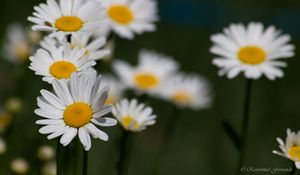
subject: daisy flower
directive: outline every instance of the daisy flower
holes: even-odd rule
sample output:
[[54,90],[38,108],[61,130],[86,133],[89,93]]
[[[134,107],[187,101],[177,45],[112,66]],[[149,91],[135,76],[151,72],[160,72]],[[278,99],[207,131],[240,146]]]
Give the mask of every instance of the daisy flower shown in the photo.
[[126,86],[133,88],[141,92],[146,92],[153,93],[158,90],[163,83],[172,75],[178,70],[179,65],[170,57],[157,53],[153,51],[142,50],[139,55],[138,65],[135,68],[122,61],[117,61],[113,63],[113,67],[115,71]]
[[54,80],[52,84],[54,91],[54,93],[45,90],[41,90],[42,96],[37,99],[39,108],[35,110],[36,114],[44,118],[36,122],[36,124],[45,125],[38,131],[42,134],[49,134],[48,139],[52,139],[61,136],[60,143],[66,146],[73,140],[77,134],[86,151],[90,150],[91,146],[91,140],[90,135],[96,138],[106,141],[108,140],[108,135],[102,131],[98,129],[95,125],[106,127],[117,125],[116,119],[102,117],[111,111],[112,107],[110,106],[105,106],[104,104],[108,96],[108,92],[109,88],[107,87],[100,89],[101,81],[101,76],[97,76],[95,71],[90,71],[89,73],[83,74],[73,73],[69,81],[63,80]]
[[138,104],[138,100],[134,99],[130,101],[126,99],[125,99],[115,105],[112,111],[113,114],[125,130],[131,131],[134,132],[138,132],[144,130],[147,126],[156,124],[155,123],[156,115],[152,114],[153,111],[151,107],[145,107],[145,104],[141,103],[142,104]]
[[90,34],[73,34],[71,38],[71,45],[74,49],[74,47],[84,48],[86,49],[86,53],[90,59],[95,60],[99,60],[109,55],[110,53],[110,51],[108,49],[104,48],[106,43],[106,38],[104,37],[99,37],[95,39],[92,39],[92,35]]
[[[86,49],[81,49],[77,47],[72,49],[68,47],[62,45],[58,45],[54,42],[48,42],[43,45],[44,49],[39,49],[35,55],[30,58],[31,62],[29,69],[34,70],[36,75],[40,75],[43,76],[43,80],[49,82],[47,83],[52,83],[53,80],[58,79],[69,79],[72,73],[77,72],[83,72],[87,70],[96,64],[96,62],[87,58]],[[48,40],[51,41],[53,40]]]
[[275,29],[275,27],[271,26],[265,29],[264,28],[263,24],[251,22],[246,26],[239,24],[232,24],[227,28],[224,29],[224,33],[213,35],[211,38],[214,44],[210,51],[218,56],[218,57],[213,60],[213,63],[220,68],[219,75],[221,76],[227,74],[227,78],[234,78],[241,72],[243,72],[246,78],[253,79],[257,79],[264,75],[269,79],[272,80],[283,77],[284,74],[281,68],[286,67],[287,63],[277,60],[281,58],[288,58],[294,56],[294,46],[288,43],[291,39],[289,35],[281,35],[280,31]]
[[62,39],[65,35],[70,34],[81,32],[87,33],[88,32],[90,33],[106,24],[105,14],[105,10],[100,3],[95,0],[86,1],[84,0],[60,0],[59,3],[54,0],[47,0],[47,4],[43,3],[39,5],[34,7],[35,11],[31,17],[28,17],[28,20],[36,24],[31,28],[36,31],[45,31],[52,32],[50,36],[55,37]]
[[123,97],[123,95],[125,88],[123,84],[115,78],[113,76],[109,75],[104,75],[102,78],[102,82],[101,86],[109,86],[110,88],[109,94],[107,99],[106,101],[106,105],[109,105],[114,104],[118,101]]
[[157,2],[154,0],[97,0],[103,3],[106,8],[106,15],[109,21],[109,25],[111,29],[118,35],[123,38],[129,39],[133,39],[135,34],[141,34],[144,32],[151,32],[156,30],[156,26],[155,26],[154,22],[158,21],[159,18],[157,14]]
[[295,162],[297,169],[300,169],[300,131],[296,132],[298,133],[293,132],[289,129],[287,129],[287,136],[285,142],[280,138],[277,138],[278,144],[279,142],[279,147],[281,150],[281,152],[274,150],[273,153],[284,157],[289,159]]
[[21,63],[27,61],[34,51],[34,46],[30,41],[26,28],[20,24],[13,24],[8,27],[7,32],[6,40],[4,45],[3,56],[5,58],[15,63]]
[[207,108],[211,105],[211,100],[210,87],[207,81],[203,78],[197,75],[192,74],[188,75],[182,73],[174,76],[168,80],[166,82],[162,87],[160,91],[159,92],[160,96],[169,101],[174,103],[178,106],[182,108],[186,108],[199,109]]

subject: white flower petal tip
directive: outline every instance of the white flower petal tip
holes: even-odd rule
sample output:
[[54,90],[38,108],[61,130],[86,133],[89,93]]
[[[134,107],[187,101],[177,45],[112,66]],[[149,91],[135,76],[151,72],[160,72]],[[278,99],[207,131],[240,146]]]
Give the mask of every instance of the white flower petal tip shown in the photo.
[[39,108],[35,110],[35,113],[46,119],[37,120],[35,124],[44,125],[39,131],[42,134],[47,134],[49,140],[60,136],[60,143],[64,146],[69,145],[72,140],[78,135],[86,151],[90,150],[92,146],[90,135],[101,140],[106,141],[109,139],[108,135],[95,126],[101,126],[108,127],[116,125],[116,120],[114,119],[103,117],[111,111],[112,107],[104,105],[107,99],[107,89],[103,88],[101,84],[101,77],[94,71],[90,71],[82,74],[78,73],[73,73],[71,78],[69,81],[63,80],[54,80],[52,84],[54,90],[54,94],[45,90],[41,90],[42,97],[38,97],[38,104]]
[[113,114],[123,128],[128,131],[134,132],[138,132],[144,130],[147,126],[154,125],[155,123],[156,116],[152,114],[152,110],[153,111],[151,107],[145,107],[145,104],[141,103],[139,104],[137,100],[135,99],[131,100],[123,99],[113,107]]
[[284,77],[284,74],[281,68],[286,67],[288,64],[278,59],[288,58],[293,57],[295,47],[289,43],[292,38],[288,35],[284,35],[282,34],[272,26],[266,28],[260,23],[251,22],[247,25],[237,24],[232,24],[228,27],[224,29],[224,32],[211,36],[211,41],[215,44],[211,47],[210,52],[218,56],[213,60],[213,64],[221,69],[219,76],[227,75],[227,78],[232,79],[239,75],[239,73],[244,73],[244,76],[248,79],[260,79],[264,74],[269,80],[273,80]]

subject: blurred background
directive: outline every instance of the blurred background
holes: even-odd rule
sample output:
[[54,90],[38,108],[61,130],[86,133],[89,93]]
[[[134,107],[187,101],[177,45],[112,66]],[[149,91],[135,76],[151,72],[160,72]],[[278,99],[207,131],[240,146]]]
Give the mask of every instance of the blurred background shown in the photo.
[[[161,18],[156,32],[143,34],[132,41],[123,40],[118,38],[115,53],[116,57],[135,63],[139,50],[143,48],[152,49],[174,57],[181,65],[181,69],[186,72],[195,72],[206,77],[213,86],[214,102],[210,109],[199,111],[184,110],[181,115],[175,131],[171,139],[171,145],[163,164],[159,170],[160,174],[191,175],[203,174],[208,175],[217,175],[221,174],[230,175],[235,173],[238,153],[222,128],[222,121],[229,121],[235,128],[240,129],[244,93],[246,82],[242,75],[232,80],[217,76],[217,68],[211,64],[213,55],[208,52],[211,45],[210,35],[219,32],[230,23],[237,22],[247,23],[251,21],[260,21],[267,25],[274,25],[285,33],[292,35],[292,43],[298,47],[300,39],[300,2],[296,0],[255,0],[249,1],[227,0],[159,0],[159,11]],[[291,162],[272,154],[272,150],[279,148],[275,137],[285,138],[287,128],[298,131],[300,123],[300,60],[296,49],[296,57],[286,60],[289,66],[284,70],[285,78],[274,81],[270,81],[264,77],[254,82],[250,112],[250,127],[247,148],[245,166],[262,168],[273,167],[287,168],[292,166]],[[29,161],[31,169],[29,175],[37,174],[38,165],[36,156],[38,147],[45,144],[55,146],[56,140],[49,141],[37,132],[39,127],[33,122],[39,118],[33,112],[36,107],[36,97],[40,95],[39,90],[43,88],[49,89],[49,85],[41,81],[41,77],[37,76],[23,65],[16,65],[6,60],[0,58],[0,106],[4,107],[9,98],[17,96],[24,100],[23,110],[13,117],[13,125],[10,138],[7,142],[8,146],[6,156],[0,156],[0,168],[2,173],[9,168],[10,161],[17,157],[23,157]],[[158,118],[157,124],[130,138],[132,142],[130,159],[128,175],[153,175],[158,155],[162,132],[166,123],[166,118],[171,112],[172,106],[167,103],[157,99],[151,99],[149,103],[153,106]],[[94,139],[89,162],[89,175],[114,174],[113,170],[117,159],[117,144],[121,133],[119,127],[115,127],[106,131],[111,137],[107,143]],[[46,1],[42,0],[3,0],[1,4],[0,17],[0,40],[3,44],[8,24],[16,22],[27,24],[26,18],[33,12],[33,6]],[[28,74],[26,79],[21,80],[20,75]]]

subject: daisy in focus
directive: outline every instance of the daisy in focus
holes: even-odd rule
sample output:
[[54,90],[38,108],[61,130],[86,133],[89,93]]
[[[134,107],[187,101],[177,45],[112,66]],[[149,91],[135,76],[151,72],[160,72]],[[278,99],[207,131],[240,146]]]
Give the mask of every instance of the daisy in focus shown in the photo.
[[113,67],[115,71],[125,85],[131,88],[138,90],[139,92],[150,93],[155,93],[159,89],[160,89],[163,84],[170,76],[175,75],[175,72],[178,70],[179,66],[172,58],[152,51],[142,50],[139,55],[138,64],[135,68],[126,63],[122,61],[117,61],[113,63]]
[[275,27],[271,26],[265,29],[264,28],[263,24],[251,22],[246,26],[239,24],[232,24],[227,28],[224,29],[224,33],[216,34],[211,37],[211,39],[214,43],[213,47],[209,50],[218,57],[213,60],[213,64],[220,68],[219,74],[220,76],[227,75],[228,78],[234,78],[241,72],[243,72],[246,78],[253,79],[257,79],[264,75],[269,79],[272,80],[283,77],[285,73],[280,69],[287,66],[287,64],[279,59],[284,58],[289,58],[294,56],[294,46],[289,43],[291,37],[288,35],[282,35],[280,31],[275,29]]
[[97,73],[93,70],[88,73],[84,74],[73,73],[70,81],[62,80],[54,80],[52,85],[55,93],[50,92],[46,90],[41,90],[42,96],[37,99],[39,108],[35,110],[36,114],[44,118],[36,122],[36,124],[45,125],[38,131],[42,134],[49,134],[47,139],[52,139],[61,136],[60,143],[66,146],[78,135],[80,140],[87,152],[91,147],[91,141],[90,134],[96,139],[97,138],[106,141],[108,140],[108,135],[95,126],[107,127],[116,125],[118,123],[115,119],[103,117],[111,111],[112,106],[105,106],[105,102],[108,96],[109,87],[101,88],[100,90],[101,80],[101,76],[97,77]]
[[29,68],[34,71],[36,75],[40,75],[43,76],[43,80],[51,84],[55,79],[69,79],[74,72],[84,72],[96,64],[96,62],[88,58],[86,54],[86,50],[78,48],[79,47],[74,48],[66,47],[62,45],[58,46],[55,42],[50,42],[54,40],[49,40],[42,44],[45,49],[39,49],[34,56],[30,57],[31,63]]
[[115,78],[113,76],[109,75],[103,75],[102,80],[101,86],[103,87],[108,86],[110,87],[110,89],[108,97],[105,103],[107,105],[112,105],[116,103],[118,101],[123,97],[123,95],[125,88],[123,84]]
[[151,107],[147,107],[142,102],[140,105],[136,99],[130,101],[126,99],[125,99],[120,102],[114,105],[112,112],[115,117],[119,122],[124,129],[128,131],[137,132],[144,130],[147,126],[154,125],[155,123],[156,115],[153,114],[153,111]]
[[154,22],[158,21],[159,18],[157,14],[157,2],[154,0],[97,0],[103,3],[106,8],[106,15],[109,20],[109,25],[111,29],[118,35],[123,38],[129,39],[133,39],[136,34],[141,34],[145,32],[151,32],[156,30],[156,26],[155,26]]
[[31,28],[36,31],[43,31],[52,32],[50,37],[56,37],[60,39],[63,39],[65,35],[70,34],[81,32],[86,33],[91,33],[95,30],[102,27],[103,25],[107,25],[105,17],[105,10],[100,3],[95,0],[86,1],[84,0],[59,0],[59,3],[54,0],[47,0],[47,4],[43,3],[38,6],[33,7],[35,11],[31,17],[28,17],[28,20],[36,24]]
[[196,110],[199,109],[207,108],[210,106],[211,102],[211,98],[210,87],[207,81],[203,78],[197,75],[188,75],[182,73],[178,74],[177,74],[168,80],[166,82],[162,87],[160,91],[159,92],[160,96],[182,108],[191,108]]
[[26,62],[34,51],[34,45],[36,44],[36,40],[39,40],[38,36],[33,36],[36,35],[40,35],[37,33],[35,34],[28,31],[25,26],[23,26],[20,24],[12,24],[8,27],[7,32],[6,40],[5,42],[3,52],[3,57],[15,63],[19,63]]
[[289,159],[295,162],[297,169],[300,169],[300,132],[294,133],[296,132],[293,132],[289,129],[287,129],[287,136],[285,142],[280,138],[277,138],[281,152],[277,151],[274,150],[273,153],[278,155]]

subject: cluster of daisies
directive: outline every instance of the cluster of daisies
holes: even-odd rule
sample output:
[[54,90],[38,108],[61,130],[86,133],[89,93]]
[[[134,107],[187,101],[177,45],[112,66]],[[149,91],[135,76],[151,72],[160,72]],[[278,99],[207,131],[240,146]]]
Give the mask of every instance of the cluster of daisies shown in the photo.
[[[98,75],[95,65],[112,56],[114,51],[112,44],[114,36],[130,40],[143,33],[155,31],[155,24],[159,19],[157,12],[157,4],[155,0],[47,0],[47,2],[34,7],[34,14],[27,19],[34,24],[32,27],[33,31],[29,31],[17,25],[12,25],[8,30],[13,34],[8,36],[4,52],[6,56],[18,62],[26,60],[30,55],[30,68],[46,82],[52,85],[53,90],[41,90],[41,96],[37,98],[38,108],[34,112],[42,118],[35,123],[42,126],[39,132],[48,135],[48,139],[60,137],[60,143],[66,147],[77,135],[86,151],[91,149],[91,137],[107,141],[109,136],[98,128],[115,126],[118,122],[125,130],[134,132],[144,130],[147,126],[155,124],[156,117],[152,108],[140,102],[136,99],[129,100],[125,98],[127,89],[133,90],[138,97],[143,95],[160,98],[172,103],[179,108],[201,109],[209,107],[212,101],[209,83],[202,77],[196,74],[188,74],[181,72],[179,64],[171,57],[149,50],[141,50],[138,56],[137,65],[133,66],[122,60],[114,60],[111,65],[117,78],[112,75]],[[247,79],[258,79],[264,75],[271,80],[285,76],[281,68],[288,66],[285,62],[279,59],[294,57],[294,46],[289,44],[291,37],[283,34],[273,26],[265,28],[261,23],[252,22],[247,25],[239,24],[232,24],[221,33],[211,36],[213,44],[210,51],[217,56],[212,62],[218,67],[220,76],[226,75],[230,80],[242,72]],[[278,139],[282,153],[274,151],[274,153],[284,156],[296,162],[296,166],[300,168],[300,141],[299,134],[289,131],[286,143]],[[106,117],[111,111],[115,118]],[[43,38],[41,32],[47,32],[47,36]],[[0,152],[4,145],[0,139]]]
[[[91,146],[91,137],[107,141],[109,136],[98,127],[110,127],[116,125],[118,120],[126,128],[133,127],[133,121],[135,130],[139,130],[143,129],[148,125],[154,124],[156,116],[152,112],[152,108],[139,103],[135,100],[121,99],[123,89],[121,83],[109,75],[99,75],[94,67],[97,63],[102,64],[103,59],[111,55],[113,51],[108,41],[114,35],[127,39],[134,39],[135,35],[153,31],[156,29],[154,22],[158,21],[157,8],[156,0],[61,0],[57,1],[53,0],[47,0],[47,2],[34,7],[35,11],[32,16],[27,19],[35,24],[31,27],[35,31],[41,31],[50,33],[40,43],[41,48],[37,49],[34,55],[30,57],[30,64],[29,68],[34,71],[36,75],[42,76],[42,80],[52,85],[53,91],[45,90],[41,90],[41,96],[37,98],[38,108],[34,112],[43,118],[35,122],[43,127],[38,131],[43,134],[47,134],[49,140],[60,136],[60,143],[66,147],[77,135],[86,151],[90,150]],[[114,118],[106,117],[113,109]],[[140,81],[148,81],[146,76],[146,80]]]

